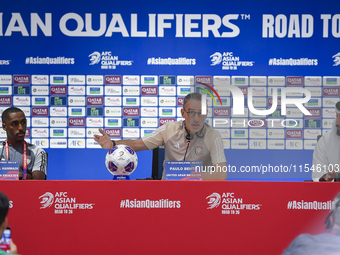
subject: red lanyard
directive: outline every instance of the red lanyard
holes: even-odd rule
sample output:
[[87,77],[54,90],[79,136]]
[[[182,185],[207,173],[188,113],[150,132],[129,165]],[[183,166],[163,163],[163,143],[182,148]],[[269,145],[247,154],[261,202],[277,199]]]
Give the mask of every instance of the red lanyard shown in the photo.
[[[27,146],[25,140],[23,143],[23,180],[26,180],[27,174]],[[7,140],[6,141],[6,145],[5,150],[6,148],[6,155],[8,161],[9,159],[9,148]]]

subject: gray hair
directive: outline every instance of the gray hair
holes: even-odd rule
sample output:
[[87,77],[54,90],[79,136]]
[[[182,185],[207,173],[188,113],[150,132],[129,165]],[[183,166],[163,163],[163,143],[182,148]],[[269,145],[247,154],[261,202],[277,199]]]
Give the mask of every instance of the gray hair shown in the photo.
[[203,96],[199,93],[198,93],[194,92],[196,93],[191,93],[185,96],[185,97],[183,101],[183,110],[185,106],[187,102],[187,101],[191,99],[201,101],[202,97]]

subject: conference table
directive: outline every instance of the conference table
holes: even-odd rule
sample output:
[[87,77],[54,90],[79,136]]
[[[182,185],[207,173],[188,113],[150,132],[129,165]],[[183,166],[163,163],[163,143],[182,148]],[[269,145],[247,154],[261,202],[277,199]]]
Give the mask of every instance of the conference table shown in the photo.
[[0,181],[0,190],[10,198],[10,208],[7,221],[12,230],[13,241],[17,244],[19,253],[24,255],[35,254],[282,254],[295,237],[303,233],[318,234],[326,232],[324,222],[332,207],[332,201],[340,191],[339,183],[283,182],[239,181],[196,181],[112,180],[110,181]]

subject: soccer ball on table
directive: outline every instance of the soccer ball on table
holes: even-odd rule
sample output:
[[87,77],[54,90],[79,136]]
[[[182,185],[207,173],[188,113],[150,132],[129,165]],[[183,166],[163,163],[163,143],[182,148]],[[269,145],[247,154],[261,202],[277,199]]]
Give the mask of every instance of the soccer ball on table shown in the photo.
[[124,145],[117,145],[110,149],[107,153],[105,161],[106,166],[109,172],[114,175],[130,175],[136,169],[138,162],[138,160],[136,152],[128,146]]

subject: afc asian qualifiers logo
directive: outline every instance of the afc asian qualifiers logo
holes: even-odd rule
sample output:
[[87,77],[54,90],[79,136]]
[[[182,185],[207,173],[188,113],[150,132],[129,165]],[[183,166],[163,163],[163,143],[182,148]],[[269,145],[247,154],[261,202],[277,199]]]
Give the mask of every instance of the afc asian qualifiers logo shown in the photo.
[[100,62],[101,54],[98,52],[93,52],[93,53],[89,55],[90,59],[90,63],[91,61],[90,65],[94,65],[99,63]]
[[119,57],[117,56],[113,56],[111,52],[112,51],[102,51],[101,53],[97,51],[94,51],[94,52],[89,55],[88,55],[90,62],[89,66],[90,65],[95,65],[99,63],[100,63],[101,67],[101,69],[116,69],[116,66],[131,66],[133,61],[131,60],[119,60]]
[[40,205],[40,209],[45,209],[50,207],[54,207],[54,214],[72,214],[76,211],[93,209],[95,204],[93,203],[88,203],[78,202],[76,197],[69,197],[68,192],[57,192],[53,195],[51,192],[47,192],[40,196],[39,196],[41,207]]
[[210,56],[212,64],[210,65],[213,66],[220,64],[222,60],[222,54],[218,52],[216,52]]
[[334,58],[333,62],[334,60],[334,65],[332,66],[336,66],[340,65],[340,52],[336,54],[331,58]]
[[216,66],[220,64],[222,64],[222,70],[236,70],[240,67],[251,67],[254,65],[255,61],[241,61],[239,56],[234,56],[234,52],[225,52],[219,53],[221,52],[216,52],[211,55],[210,54],[211,62],[211,66]]
[[229,215],[234,214],[240,214],[241,211],[255,210],[260,210],[262,205],[260,204],[244,203],[243,198],[236,197],[234,192],[226,192],[228,193],[223,192],[221,196],[219,193],[214,192],[210,195],[206,197],[208,207],[207,208],[207,209],[211,209],[218,208],[221,203],[221,214],[225,214]]
[[39,199],[41,199],[40,204],[41,202],[41,206],[40,209],[44,209],[49,207],[53,204],[54,200],[54,197],[52,193],[48,192],[46,192],[46,193],[40,196]]
[[219,206],[221,202],[221,196],[217,193],[213,193],[209,196],[205,198],[208,199],[207,205],[208,203],[208,208],[206,209],[211,209],[215,208]]

